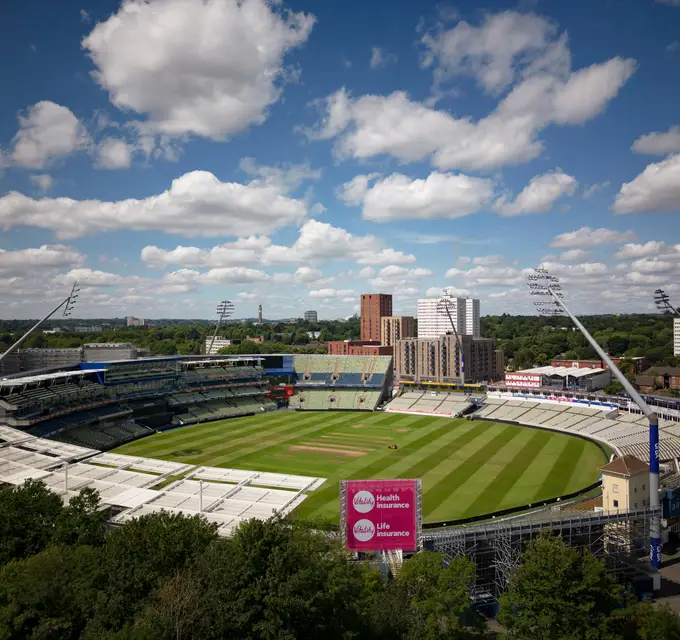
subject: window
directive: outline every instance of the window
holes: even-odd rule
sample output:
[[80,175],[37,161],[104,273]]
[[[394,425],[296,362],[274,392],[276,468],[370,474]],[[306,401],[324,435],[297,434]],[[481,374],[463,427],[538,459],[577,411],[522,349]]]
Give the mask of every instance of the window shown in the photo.
[[642,489],[644,492],[645,488],[645,484],[642,485]]
[[645,505],[646,507],[646,499],[643,499],[642,503],[644,507]]
[[637,487],[635,487],[634,490],[635,493],[637,493]]
[[618,500],[613,500],[613,504],[614,508],[618,508],[619,504]]
[[618,493],[618,485],[613,483],[612,488],[613,493]]

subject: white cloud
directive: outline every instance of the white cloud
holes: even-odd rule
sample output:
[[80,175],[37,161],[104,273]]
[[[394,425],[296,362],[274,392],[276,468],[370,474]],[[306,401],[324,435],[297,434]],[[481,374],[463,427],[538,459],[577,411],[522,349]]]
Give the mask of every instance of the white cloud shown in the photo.
[[379,290],[385,292],[397,292],[412,288],[417,281],[423,278],[429,278],[434,274],[431,270],[423,268],[406,268],[396,265],[388,265],[380,270],[377,277],[370,280],[370,283],[374,290]]
[[372,174],[358,175],[349,181],[343,184],[341,188],[337,190],[337,194],[338,198],[344,201],[347,205],[354,206],[360,205],[363,201],[370,187],[370,183],[381,175],[378,173],[370,173]]
[[[363,215],[365,219],[381,222],[403,219],[457,218],[477,212],[489,203],[493,195],[494,185],[493,181],[485,179],[453,174],[443,174],[435,171],[424,179],[411,179],[405,175],[396,173],[386,178],[377,180],[374,185],[363,192]],[[345,186],[345,193],[349,191],[359,199],[356,178]]]
[[161,267],[169,265],[177,265],[187,267],[212,267],[254,264],[266,265],[287,264],[298,264],[304,262],[320,262],[330,260],[355,260],[358,264],[379,266],[385,264],[407,264],[415,261],[415,256],[388,248],[383,248],[381,240],[373,236],[354,236],[344,229],[314,220],[308,220],[300,229],[298,239],[291,247],[273,244],[269,238],[261,236],[254,236],[243,238],[208,249],[193,247],[178,246],[173,250],[167,250],[154,246],[143,247],[140,258],[151,267]]
[[10,192],[0,199],[0,226],[30,226],[54,230],[59,238],[75,238],[91,233],[125,229],[162,231],[187,236],[241,236],[256,233],[267,233],[287,224],[299,222],[307,216],[305,203],[281,194],[275,187],[255,181],[247,185],[221,182],[211,173],[204,171],[193,171],[173,180],[170,189],[158,195],[148,197],[142,200],[132,199],[110,202],[64,198],[36,200],[16,192]]
[[456,268],[449,269],[446,273],[447,278],[460,280],[469,287],[488,286],[513,286],[523,283],[524,279],[524,275],[522,271],[511,267],[498,267],[476,266],[471,269],[463,270]]
[[650,164],[636,177],[631,181],[622,185],[612,208],[614,212],[620,214],[674,211],[680,209],[680,153],[669,157],[657,163]]
[[50,175],[46,174],[35,174],[30,176],[31,183],[43,192],[47,191],[51,189],[54,183],[53,179]]
[[41,101],[28,108],[26,115],[19,115],[19,130],[12,142],[11,160],[15,165],[30,169],[41,169],[57,159],[68,156],[89,146],[90,140],[85,127],[68,108],[49,101]]
[[671,271],[676,270],[678,266],[678,262],[663,260],[656,257],[651,258],[647,257],[634,261],[631,265],[632,271],[643,273],[654,273],[652,274],[665,273]]
[[[298,164],[285,163],[277,167],[262,165],[258,165],[252,157],[243,157],[239,164],[239,168],[245,173],[249,175],[262,180],[268,184],[275,186],[283,192],[288,193],[295,191],[304,181],[311,180],[316,180],[321,177],[322,171],[317,169],[312,169],[308,163]],[[314,207],[321,207],[325,210],[321,205],[318,204]]]
[[305,132],[310,139],[336,139],[335,152],[339,158],[365,159],[387,154],[405,163],[429,159],[436,168],[443,170],[457,169],[482,170],[525,162],[541,154],[544,145],[537,139],[538,133],[551,124],[574,125],[581,124],[599,115],[618,93],[635,69],[636,61],[617,57],[573,72],[568,70],[568,56],[555,54],[567,46],[559,40],[523,78],[489,115],[476,121],[469,117],[455,117],[443,110],[437,110],[410,99],[406,93],[398,91],[387,96],[369,95],[353,98],[342,88],[323,101],[317,101],[321,116],[317,126]]
[[434,297],[450,296],[453,297],[470,297],[472,294],[469,289],[463,289],[455,287],[431,287],[427,289],[425,296],[429,298]]
[[494,209],[504,216],[514,216],[546,212],[550,210],[556,200],[565,195],[573,195],[578,184],[575,178],[559,170],[539,175],[534,177],[513,202],[505,196],[501,196],[494,205]]
[[324,278],[323,274],[318,270],[307,266],[300,266],[294,274],[288,273],[275,273],[272,280],[275,284],[300,284],[308,286],[315,285],[326,284],[334,280],[334,278]]
[[467,256],[460,256],[454,260],[454,266],[459,267],[466,266],[470,264],[471,262],[471,258]]
[[342,298],[350,295],[355,292],[352,290],[341,290],[330,288],[323,288],[325,289],[313,290],[309,291],[309,296],[316,298]]
[[475,257],[472,262],[476,265],[489,266],[501,264],[504,260],[504,256],[499,254],[492,255]]
[[615,254],[617,258],[623,260],[636,259],[660,255],[665,253],[666,247],[664,242],[650,241],[643,244],[627,243]]
[[145,2],[124,1],[117,13],[97,25],[82,43],[97,68],[93,78],[109,93],[111,102],[118,108],[148,115],[148,124],[153,132],[174,137],[189,134],[222,140],[266,119],[268,108],[280,98],[280,84],[288,75],[283,63],[286,54],[306,41],[314,23],[314,16],[279,9],[279,3],[259,0],[149,0]]
[[96,166],[105,169],[117,169],[128,168],[131,164],[134,147],[121,139],[106,137],[99,142],[96,149]]
[[551,239],[550,246],[552,247],[567,248],[587,248],[609,244],[616,244],[630,241],[635,239],[635,233],[631,231],[621,232],[604,228],[592,229],[589,227],[583,227],[575,231],[560,234]]
[[239,292],[236,297],[243,300],[254,300],[262,297],[261,294],[256,293],[252,292],[247,292],[243,291],[245,292]]
[[561,253],[558,259],[563,262],[575,262],[579,261],[584,260],[589,256],[589,252],[582,249],[575,248],[577,249],[571,249]]
[[436,85],[455,75],[469,75],[475,78],[480,86],[488,93],[497,93],[513,83],[524,67],[525,72],[536,72],[548,69],[563,73],[569,71],[570,57],[565,38],[555,41],[557,29],[553,23],[533,14],[521,14],[514,11],[507,11],[495,14],[487,14],[479,28],[464,21],[459,21],[453,29],[432,34],[426,34],[421,41],[427,49],[422,64],[426,67],[434,66]]
[[365,267],[359,271],[359,277],[365,278],[369,278],[375,276],[375,271],[376,270],[371,267]]
[[47,270],[66,267],[73,267],[79,265],[84,261],[85,257],[74,248],[62,245],[42,245],[41,247],[16,250],[6,250],[0,249],[0,272],[5,278],[11,273],[23,274],[39,270]]
[[671,126],[667,132],[653,132],[642,136],[635,140],[632,146],[632,150],[638,153],[654,155],[668,155],[674,153],[680,152],[680,126]]
[[395,53],[385,51],[385,50],[380,47],[373,47],[370,60],[370,68],[375,70],[376,69],[383,68],[393,63],[397,63],[398,57]]
[[584,199],[588,199],[597,193],[609,187],[611,182],[607,180],[600,183],[596,183],[591,185],[584,190],[582,195]]
[[108,287],[122,284],[125,280],[124,276],[108,272],[86,268],[76,268],[65,274],[58,275],[54,280],[58,284],[67,285],[77,281],[82,287]]

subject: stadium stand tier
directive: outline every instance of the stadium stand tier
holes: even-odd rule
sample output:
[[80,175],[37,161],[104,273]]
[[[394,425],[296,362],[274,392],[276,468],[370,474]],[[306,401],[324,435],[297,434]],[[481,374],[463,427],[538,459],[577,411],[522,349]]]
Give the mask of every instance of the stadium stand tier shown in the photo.
[[451,417],[460,417],[469,411],[473,405],[473,400],[463,394],[455,393],[415,391],[405,391],[391,401],[386,407],[386,411],[402,413],[421,413]]
[[150,513],[165,511],[190,515],[200,514],[210,522],[217,524],[219,535],[229,535],[240,522],[250,518],[265,519],[278,515],[286,515],[299,506],[309,494],[325,483],[325,478],[208,467],[115,454],[104,453],[94,448],[39,438],[10,427],[0,426],[0,484],[19,485],[30,479],[40,480],[52,491],[60,495],[65,503],[83,488],[90,487],[99,491],[102,507],[115,509],[114,522],[122,522]]
[[290,399],[290,406],[300,410],[375,410],[387,396],[392,383],[392,358],[388,356],[345,356],[323,355],[294,355],[293,360],[294,375],[293,380],[297,393]]

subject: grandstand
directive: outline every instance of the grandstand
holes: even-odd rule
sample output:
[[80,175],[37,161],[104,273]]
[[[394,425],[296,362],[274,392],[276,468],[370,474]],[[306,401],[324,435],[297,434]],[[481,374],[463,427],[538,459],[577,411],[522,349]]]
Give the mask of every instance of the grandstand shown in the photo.
[[415,391],[405,391],[386,406],[386,412],[407,413],[422,413],[450,417],[459,417],[466,414],[473,405],[472,399],[461,394],[456,394]]
[[266,519],[276,515],[286,515],[299,506],[310,493],[325,483],[325,478],[208,467],[100,452],[95,449],[38,438],[12,428],[0,426],[0,483],[19,485],[30,479],[40,480],[66,502],[83,488],[89,487],[98,490],[104,508],[115,508],[114,522],[122,522],[149,513],[164,511],[194,515],[200,514],[210,522],[217,524],[219,535],[229,535],[240,522],[249,518]]
[[[540,401],[487,396],[482,407],[472,415],[476,419],[509,422],[558,431],[578,435],[602,442],[616,451],[619,456],[629,454],[645,461],[649,462],[649,434],[647,418],[639,414],[627,412],[597,403],[591,405],[562,402]],[[680,457],[680,425],[669,420],[659,419],[660,433],[660,458],[664,461],[673,460]]]
[[289,406],[301,410],[375,410],[386,397],[392,382],[392,358],[388,356],[345,356],[323,355],[294,355],[293,360],[293,382],[296,388],[296,393],[289,401]]

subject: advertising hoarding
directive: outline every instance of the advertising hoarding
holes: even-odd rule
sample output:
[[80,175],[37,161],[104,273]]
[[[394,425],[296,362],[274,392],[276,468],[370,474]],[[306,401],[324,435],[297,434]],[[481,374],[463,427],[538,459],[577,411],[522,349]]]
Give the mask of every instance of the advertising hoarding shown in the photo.
[[421,491],[421,481],[414,479],[395,479],[391,480],[359,480],[341,481],[341,528],[346,546],[349,550],[365,552],[392,550],[415,551],[419,549],[422,523]]

